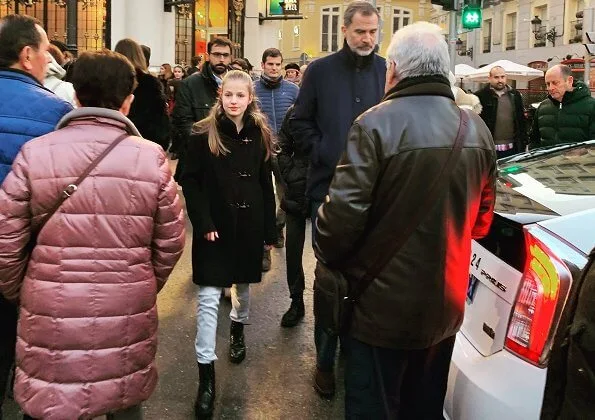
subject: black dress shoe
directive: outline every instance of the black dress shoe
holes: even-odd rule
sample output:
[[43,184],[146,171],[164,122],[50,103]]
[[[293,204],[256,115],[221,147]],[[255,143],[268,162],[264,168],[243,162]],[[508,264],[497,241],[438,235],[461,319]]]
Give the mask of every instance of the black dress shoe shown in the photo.
[[314,381],[313,386],[317,393],[321,396],[325,398],[333,398],[335,391],[335,381],[334,372],[330,371],[330,372],[321,371],[317,367],[314,376]]
[[305,312],[303,299],[293,299],[289,309],[283,316],[281,322],[281,326],[290,328],[295,326],[304,318]]
[[198,363],[199,371],[199,387],[194,407],[195,409],[195,416],[196,420],[204,420],[211,419],[214,411],[215,391],[215,375],[214,362],[207,364]]
[[244,359],[246,355],[246,349],[243,330],[244,326],[242,323],[233,321],[231,322],[230,337],[230,350],[229,357],[231,362],[237,364],[241,363]]
[[279,228],[277,232],[278,232],[278,239],[276,243],[274,245],[275,248],[283,248],[285,245],[285,239],[284,235],[283,228]]

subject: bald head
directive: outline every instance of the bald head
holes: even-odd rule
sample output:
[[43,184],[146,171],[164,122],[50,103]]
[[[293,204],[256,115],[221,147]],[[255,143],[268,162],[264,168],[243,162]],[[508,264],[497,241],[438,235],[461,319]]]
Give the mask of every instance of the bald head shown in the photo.
[[499,66],[495,66],[490,69],[488,78],[491,88],[498,91],[501,91],[505,89],[507,84],[507,79],[506,72],[503,67]]
[[574,81],[571,68],[565,65],[559,64],[547,70],[545,77],[545,81],[548,92],[551,97],[557,101],[562,102],[565,93],[573,90],[573,83]]

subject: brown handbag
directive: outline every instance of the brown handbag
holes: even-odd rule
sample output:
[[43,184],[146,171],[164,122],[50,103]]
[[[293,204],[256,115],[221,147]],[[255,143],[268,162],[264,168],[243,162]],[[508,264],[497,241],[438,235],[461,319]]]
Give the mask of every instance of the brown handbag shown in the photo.
[[66,186],[54,204],[46,214],[41,219],[36,231],[31,233],[30,239],[25,248],[28,254],[32,252],[37,243],[37,239],[41,231],[47,222],[55,213],[67,199],[73,195],[77,191],[78,187],[81,183],[100,162],[123,140],[129,136],[129,134],[125,133],[116,138],[98,157],[94,159],[76,181]]

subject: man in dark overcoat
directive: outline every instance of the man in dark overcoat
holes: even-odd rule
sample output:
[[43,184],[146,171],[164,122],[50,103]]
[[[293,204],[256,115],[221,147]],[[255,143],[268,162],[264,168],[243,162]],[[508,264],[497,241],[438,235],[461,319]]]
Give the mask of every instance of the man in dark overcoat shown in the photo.
[[[318,209],[324,200],[340,156],[344,149],[349,128],[354,120],[362,113],[379,102],[383,95],[385,80],[385,60],[375,53],[380,17],[376,8],[367,1],[353,1],[345,10],[342,29],[345,41],[341,50],[326,57],[318,59],[310,64],[303,77],[290,126],[296,140],[295,147],[301,153],[307,153],[310,157],[310,166],[307,187],[307,194],[311,201],[311,218],[314,226]],[[317,368],[314,379],[314,387],[321,395],[330,396],[334,394],[334,358],[337,342],[337,337],[329,335],[315,324],[315,339],[317,351]]]

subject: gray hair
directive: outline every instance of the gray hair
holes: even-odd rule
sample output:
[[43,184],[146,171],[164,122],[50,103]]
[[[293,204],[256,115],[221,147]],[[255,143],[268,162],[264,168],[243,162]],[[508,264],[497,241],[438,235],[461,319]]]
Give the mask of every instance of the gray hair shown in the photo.
[[410,77],[436,75],[440,75],[448,77],[450,64],[449,52],[447,44],[439,26],[426,22],[417,22],[396,31],[387,50],[387,64],[391,62],[395,62],[395,72],[400,80]]
[[380,16],[378,11],[372,4],[367,1],[357,0],[350,3],[345,10],[343,18],[343,23],[345,27],[349,27],[356,13],[360,13],[361,15],[366,16],[376,15],[380,22]]

